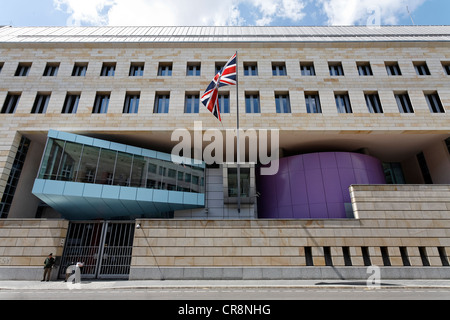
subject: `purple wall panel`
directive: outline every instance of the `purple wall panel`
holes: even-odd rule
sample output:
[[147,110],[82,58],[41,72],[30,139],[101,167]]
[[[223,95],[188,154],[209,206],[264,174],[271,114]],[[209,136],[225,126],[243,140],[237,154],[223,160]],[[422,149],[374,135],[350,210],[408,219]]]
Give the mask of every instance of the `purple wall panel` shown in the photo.
[[386,184],[385,178],[381,162],[377,159],[366,155],[341,152],[319,153],[301,155],[280,159],[278,175],[272,176],[257,176],[257,189],[260,194],[258,201],[259,218],[274,219],[333,219],[346,218],[344,203],[350,203],[349,187],[353,184]]

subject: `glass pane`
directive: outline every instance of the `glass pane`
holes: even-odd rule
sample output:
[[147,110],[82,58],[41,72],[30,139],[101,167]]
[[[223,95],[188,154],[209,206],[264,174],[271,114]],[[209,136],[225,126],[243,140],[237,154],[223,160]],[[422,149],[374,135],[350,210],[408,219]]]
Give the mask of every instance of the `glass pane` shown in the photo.
[[64,146],[64,141],[49,139],[49,140],[42,165],[40,177],[41,179],[56,180],[59,167],[61,160],[62,155]]
[[133,155],[120,152],[119,151],[117,158],[116,166],[114,174],[114,180],[113,184],[115,185],[124,186],[130,186],[131,168],[133,157]]
[[84,146],[83,153],[81,161],[79,168],[78,176],[76,179],[77,182],[90,183],[94,183],[99,154],[100,149],[95,147],[88,146]]
[[96,184],[111,185],[113,180],[114,174],[114,169],[116,158],[117,151],[102,149],[100,155],[100,159],[98,163],[98,167],[97,174],[95,182]]
[[135,155],[133,161],[132,173],[131,178],[131,187],[136,187],[141,188],[145,187],[145,185],[146,171],[145,173],[146,162],[144,157]]
[[[244,197],[249,197],[250,189],[250,169],[248,168],[241,168],[240,175],[240,182],[241,196]],[[231,168],[229,169],[228,170],[228,193],[229,197],[237,197],[238,193],[237,178],[237,169]]]
[[58,180],[67,181],[75,181],[76,176],[77,176],[80,159],[81,154],[82,150],[82,145],[70,142],[66,142],[64,153],[62,157],[61,163],[58,175]]

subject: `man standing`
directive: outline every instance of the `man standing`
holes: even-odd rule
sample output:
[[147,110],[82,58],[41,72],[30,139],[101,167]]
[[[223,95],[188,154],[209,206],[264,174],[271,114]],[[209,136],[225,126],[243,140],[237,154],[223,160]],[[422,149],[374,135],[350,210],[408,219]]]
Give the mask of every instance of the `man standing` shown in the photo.
[[44,263],[44,270],[43,279],[40,281],[42,282],[46,280],[48,282],[50,280],[51,274],[52,269],[56,261],[55,260],[53,257],[52,253],[50,253],[48,257],[46,259]]

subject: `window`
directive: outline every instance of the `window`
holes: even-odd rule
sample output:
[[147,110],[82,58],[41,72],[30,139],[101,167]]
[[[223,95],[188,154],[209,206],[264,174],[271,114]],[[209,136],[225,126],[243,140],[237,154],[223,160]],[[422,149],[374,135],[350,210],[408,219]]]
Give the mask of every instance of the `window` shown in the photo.
[[249,93],[245,95],[246,114],[247,113],[260,113],[259,93]]
[[397,163],[393,162],[395,163],[383,163],[384,174],[385,174],[387,184],[404,184],[406,183],[401,165],[401,163]]
[[186,75],[189,76],[200,76],[201,74],[201,64],[199,63],[188,63],[187,67],[187,71]]
[[102,68],[100,76],[109,77],[114,77],[115,73],[116,63],[104,63],[102,67]]
[[4,63],[2,62],[0,62],[0,74],[2,70],[3,69]]
[[290,103],[289,94],[288,93],[282,94],[275,94],[276,110],[277,113],[291,113],[291,107]]
[[28,76],[30,69],[32,64],[30,63],[19,63],[18,67],[15,73],[15,76]]
[[170,94],[160,93],[161,94],[157,94],[155,100],[154,113],[167,113],[169,112]]
[[3,107],[1,111],[2,114],[14,114],[18,105],[21,95],[20,93],[8,93],[8,94],[5,100]]
[[[245,198],[250,196],[250,168],[240,168],[240,191],[241,197]],[[237,168],[228,168],[228,197],[238,197]]]
[[344,73],[343,68],[341,62],[330,62],[329,65],[330,76],[344,76]]
[[397,102],[397,103],[400,113],[414,113],[414,110],[408,94],[409,93],[402,93],[398,94],[395,94],[395,98]]
[[47,109],[50,98],[50,94],[40,93],[38,93],[35,100],[31,113],[34,114],[45,114]]
[[80,94],[74,94],[68,93],[66,96],[64,104],[62,111],[63,114],[76,114],[80,98]]
[[365,98],[367,107],[370,113],[383,113],[383,111],[380,99],[378,93],[371,93],[369,94],[365,94]]
[[414,67],[416,71],[416,74],[421,76],[426,75],[430,75],[430,72],[426,63],[427,62],[414,62]]
[[107,113],[110,99],[110,93],[97,93],[92,113],[95,114],[105,114]]
[[158,72],[158,76],[172,76],[172,63],[160,63],[159,65]]
[[244,65],[244,76],[258,76],[258,70],[257,63],[255,62],[245,62]]
[[361,252],[363,256],[364,266],[370,266],[372,265],[370,255],[369,248],[367,247],[361,247]]
[[185,99],[185,113],[199,113],[199,94],[186,94]]
[[391,266],[391,264],[389,256],[388,248],[386,247],[380,247],[381,255],[382,253],[382,258],[384,266]]
[[444,247],[438,247],[438,250],[441,261],[443,266],[450,266],[449,261],[447,257],[446,251]]
[[129,74],[130,77],[139,77],[143,76],[144,70],[144,63],[131,63]]
[[317,75],[315,73],[314,63],[312,62],[300,62],[301,75],[304,76],[313,76]]
[[283,62],[280,63],[278,62],[274,63],[272,63],[272,72],[273,76],[285,76],[287,75],[285,63]]
[[305,259],[306,266],[314,266],[312,252],[312,248],[310,247],[304,247]]
[[219,103],[220,111],[222,113],[230,113],[230,98],[229,93],[219,93],[218,99]]
[[426,248],[427,247],[419,247],[419,251],[423,266],[430,266],[430,262],[429,262],[427,253]]
[[444,71],[446,75],[450,75],[450,62],[442,62],[442,63],[444,70]]
[[434,93],[430,94],[425,94],[425,97],[429,108],[431,113],[443,113],[445,112],[442,104],[438,94],[437,93]]
[[385,63],[387,74],[390,76],[401,76],[402,74],[399,66],[397,62],[387,62]]
[[327,266],[333,266],[332,258],[331,254],[331,250],[330,247],[323,247],[324,257],[326,267]]
[[310,93],[306,93],[305,91],[305,99],[307,111],[309,113],[322,113],[320,101],[319,96],[319,94],[314,92]]
[[88,63],[75,63],[72,73],[72,76],[77,77],[82,77],[86,76],[87,69],[88,67]]
[[360,62],[358,63],[357,64],[358,72],[360,76],[373,76],[373,73],[369,62]]
[[215,74],[219,73],[223,68],[226,64],[228,62],[216,62],[215,65]]
[[422,152],[417,155],[417,159],[424,181],[425,184],[433,184],[432,178],[430,173],[429,169],[425,156],[423,152]]
[[136,114],[138,113],[140,98],[140,93],[127,93],[126,96],[123,111],[124,114]]
[[342,247],[343,256],[344,258],[344,262],[345,266],[352,266],[352,262],[351,258],[350,249],[349,247]]
[[407,248],[408,247],[400,247],[400,252],[403,264],[403,266],[411,266],[408,255]]
[[59,68],[59,63],[48,63],[44,71],[44,72],[43,76],[48,77],[50,77],[57,76],[57,75]]
[[352,108],[350,102],[349,96],[347,93],[344,93],[340,94],[335,94],[335,99],[337,107],[339,113],[352,113]]

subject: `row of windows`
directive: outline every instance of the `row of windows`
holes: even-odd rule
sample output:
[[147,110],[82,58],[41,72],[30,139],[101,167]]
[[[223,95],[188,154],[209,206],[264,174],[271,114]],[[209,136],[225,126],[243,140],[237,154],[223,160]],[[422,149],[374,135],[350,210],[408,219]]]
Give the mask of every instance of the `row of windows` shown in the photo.
[[[370,113],[384,113],[380,98],[378,92],[365,92],[364,94],[367,108]],[[140,93],[132,92],[134,93],[127,93],[124,102],[123,113],[132,114],[137,114],[139,109],[140,99]],[[93,106],[92,113],[97,114],[107,114],[111,92],[108,93],[97,93]],[[322,113],[320,98],[318,92],[305,92],[305,98],[306,108],[308,113]],[[245,97],[245,103],[246,113],[261,113],[259,92],[246,92]],[[339,113],[353,113],[353,112],[348,92],[335,92],[335,100],[337,109]],[[291,113],[291,106],[289,93],[279,93],[275,92],[275,107],[277,113]],[[414,113],[414,109],[407,92],[398,92],[394,94],[397,104],[400,113]],[[32,108],[31,113],[36,114],[42,114],[46,112],[50,99],[51,93],[38,93]],[[437,92],[424,93],[424,95],[431,113],[445,113],[441,100]],[[67,93],[61,113],[66,114],[76,114],[81,94],[75,94]],[[170,93],[160,93],[156,94],[154,106],[154,113],[168,113],[170,104]],[[200,97],[199,93],[185,93],[185,113],[199,113],[200,107]],[[14,114],[22,94],[14,93],[9,93],[6,98],[1,113],[4,114]],[[230,98],[229,93],[221,93],[219,96],[219,103],[222,113],[230,113]]]
[[[344,69],[341,62],[329,62],[328,65],[330,76],[345,76]],[[300,62],[300,70],[302,76],[316,76],[314,62]],[[130,64],[129,77],[138,77],[144,74],[145,63],[136,62]],[[287,70],[285,62],[272,62],[272,76],[287,76]],[[357,69],[360,76],[373,76],[372,68],[370,62],[356,62]],[[402,72],[399,66],[398,62],[385,62],[386,73],[390,76],[401,76]],[[172,76],[173,63],[169,62],[159,63],[157,76]],[[186,76],[201,76],[201,62],[187,63]],[[419,62],[412,62],[417,75],[424,76],[431,74],[427,64],[424,60]],[[116,66],[114,61],[109,63],[103,63],[100,76],[109,77],[115,76]],[[244,76],[258,76],[258,64],[255,62],[244,62]],[[88,63],[75,63],[72,73],[73,77],[81,77],[86,76]],[[57,76],[60,64],[58,63],[47,63],[43,75],[49,77]],[[28,76],[32,63],[19,63],[18,67],[15,73],[16,77]],[[450,62],[442,62],[445,74],[450,75]],[[216,63],[215,72],[219,72],[225,63]],[[0,62],[0,72],[3,65]]]

